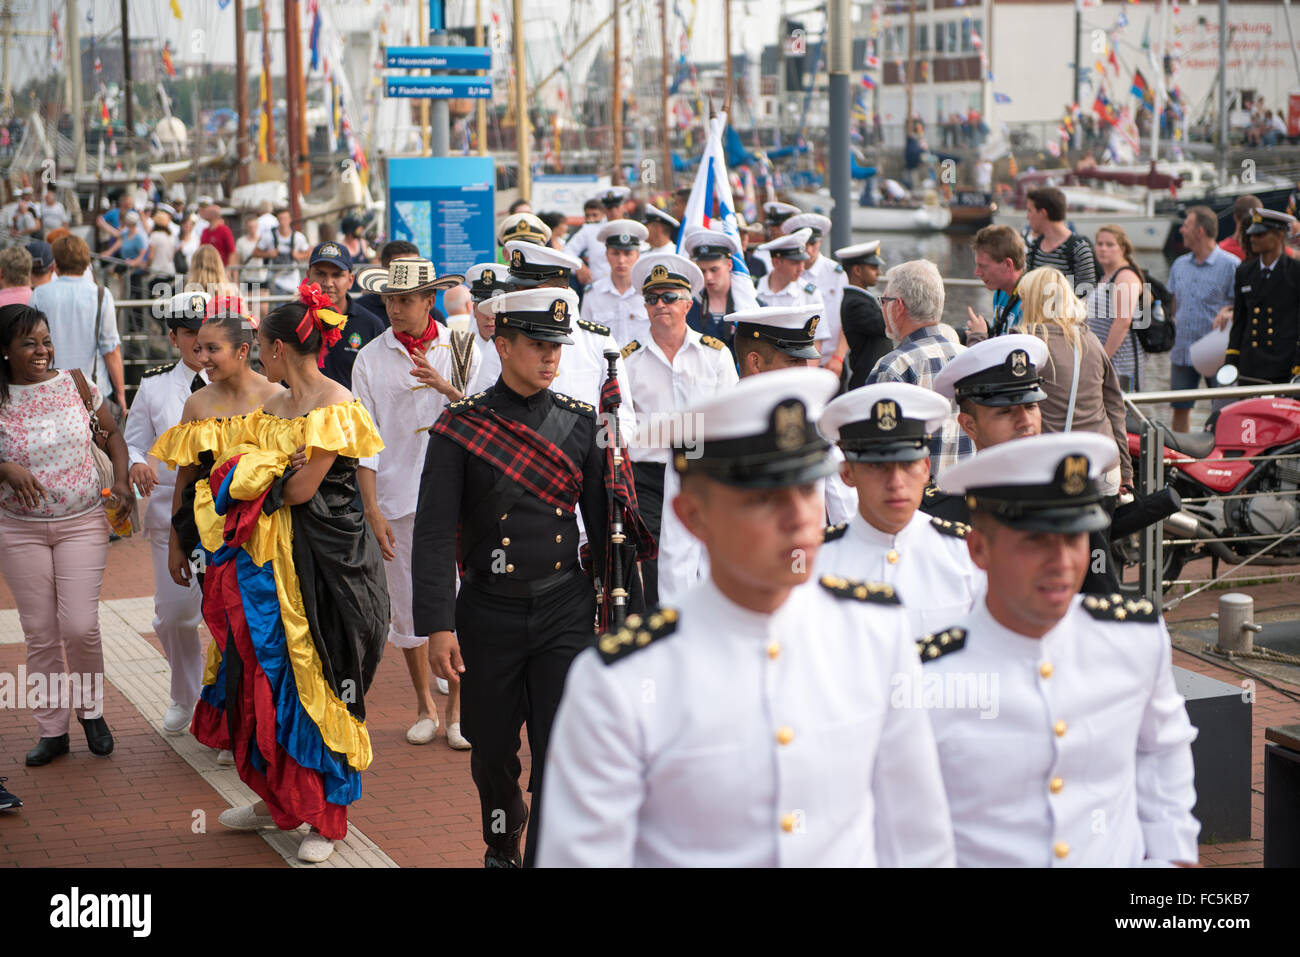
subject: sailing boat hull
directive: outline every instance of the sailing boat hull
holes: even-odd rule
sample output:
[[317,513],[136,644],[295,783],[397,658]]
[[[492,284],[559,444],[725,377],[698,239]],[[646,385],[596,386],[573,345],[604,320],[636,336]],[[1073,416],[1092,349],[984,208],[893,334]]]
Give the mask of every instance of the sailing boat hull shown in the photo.
[[[938,232],[947,228],[953,217],[947,208],[939,205],[923,205],[918,207],[873,206],[855,206],[852,211],[852,231],[865,233],[888,232],[904,232],[913,233]],[[788,191],[789,201],[806,211],[829,215],[835,206],[828,194],[820,192]]]

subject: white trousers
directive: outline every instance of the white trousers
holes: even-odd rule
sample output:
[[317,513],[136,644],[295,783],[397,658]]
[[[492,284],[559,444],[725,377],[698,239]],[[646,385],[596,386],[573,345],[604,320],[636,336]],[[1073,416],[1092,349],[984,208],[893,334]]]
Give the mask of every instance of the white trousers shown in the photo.
[[384,563],[390,601],[391,617],[388,639],[394,646],[404,649],[420,647],[428,641],[428,635],[414,635],[411,567],[415,513],[388,521],[395,540],[394,546],[395,558]]
[[152,550],[155,590],[153,626],[171,669],[170,693],[172,701],[183,708],[192,708],[199,698],[204,661],[198,626],[201,620],[201,591],[195,578],[186,588],[173,582],[168,570],[168,550],[171,527],[167,525],[161,528],[150,528],[147,533]]

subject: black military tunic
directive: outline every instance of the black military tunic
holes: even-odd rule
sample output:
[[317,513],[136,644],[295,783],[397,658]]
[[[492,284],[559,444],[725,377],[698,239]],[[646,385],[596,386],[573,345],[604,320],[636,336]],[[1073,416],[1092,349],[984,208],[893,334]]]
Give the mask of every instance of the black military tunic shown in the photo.
[[886,332],[883,313],[879,302],[873,294],[856,286],[845,285],[841,302],[841,326],[849,347],[849,366],[851,373],[847,387],[852,389],[863,385],[877,361],[893,349],[893,344]]
[[[596,592],[578,562],[578,529],[574,511],[546,503],[447,436],[430,434],[414,528],[413,597],[414,624],[418,634],[456,630],[465,667],[462,677],[462,731],[473,744],[470,770],[480,793],[484,840],[491,849],[506,853],[528,817],[518,783],[520,726],[527,724],[532,763],[533,821],[537,820],[546,746],[571,658],[594,641]],[[524,398],[499,379],[490,389],[451,405],[444,415],[455,414],[470,406],[489,408],[548,437],[583,473],[578,502],[592,548],[592,567],[602,568],[607,532],[604,450],[596,444],[599,424],[592,406],[546,390]],[[535,854],[535,839],[530,836],[524,861],[530,863]],[[464,570],[459,595],[456,590],[457,558]]]
[[1236,366],[1241,376],[1272,382],[1287,382],[1300,366],[1300,262],[1283,252],[1270,270],[1265,270],[1259,258],[1250,259],[1236,270],[1234,315],[1226,361]]

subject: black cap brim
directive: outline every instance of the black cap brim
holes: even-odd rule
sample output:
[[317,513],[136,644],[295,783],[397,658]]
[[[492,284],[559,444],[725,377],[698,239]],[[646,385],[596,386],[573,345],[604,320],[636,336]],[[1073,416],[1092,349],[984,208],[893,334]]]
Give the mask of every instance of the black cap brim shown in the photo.
[[976,405],[988,407],[1002,407],[1040,403],[1046,400],[1047,395],[1041,388],[1035,385],[1028,388],[1021,388],[976,396],[956,396],[957,403],[970,402]]
[[1248,227],[1246,231],[1246,235],[1257,235],[1272,231],[1284,232],[1288,231],[1288,224],[1255,223]]
[[555,332],[532,330],[522,328],[517,325],[503,327],[517,330],[527,337],[540,341],[557,343],[563,345],[570,345],[574,344],[573,338],[561,332]]
[[820,359],[821,353],[815,344],[800,346],[794,346],[779,344],[767,339],[760,339],[760,341],[765,341],[772,345],[781,352],[794,358],[805,359]]
[[869,448],[848,450],[841,447],[845,461],[857,463],[877,463],[914,462],[930,456],[928,444],[917,446],[913,443],[900,443],[880,442]]
[[1036,510],[1028,510],[1014,519],[1005,517],[993,511],[986,512],[1001,524],[1018,531],[1070,534],[1103,530],[1110,525],[1110,517],[1102,506],[1096,503],[1083,506],[1074,506]]
[[811,258],[803,247],[791,252],[777,251],[771,251],[772,257],[792,260],[797,261],[803,261]]
[[703,475],[720,483],[736,488],[755,489],[783,488],[810,483],[834,474],[838,471],[838,461],[829,454],[829,447],[803,456],[782,459],[760,467],[749,465],[742,468],[729,469],[721,465],[705,468],[691,468],[687,473]]

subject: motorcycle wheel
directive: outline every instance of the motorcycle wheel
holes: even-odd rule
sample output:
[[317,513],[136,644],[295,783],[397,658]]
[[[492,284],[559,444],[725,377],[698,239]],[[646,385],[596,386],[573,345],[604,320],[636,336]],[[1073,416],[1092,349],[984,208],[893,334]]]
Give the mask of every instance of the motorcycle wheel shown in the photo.
[[[1142,594],[1138,579],[1138,552],[1137,535],[1121,543],[1112,543],[1112,553],[1121,593],[1127,597],[1138,597]],[[1162,581],[1176,580],[1187,562],[1193,558],[1193,546],[1182,545],[1164,549],[1161,576]],[[1168,592],[1170,586],[1165,586],[1163,591]]]

